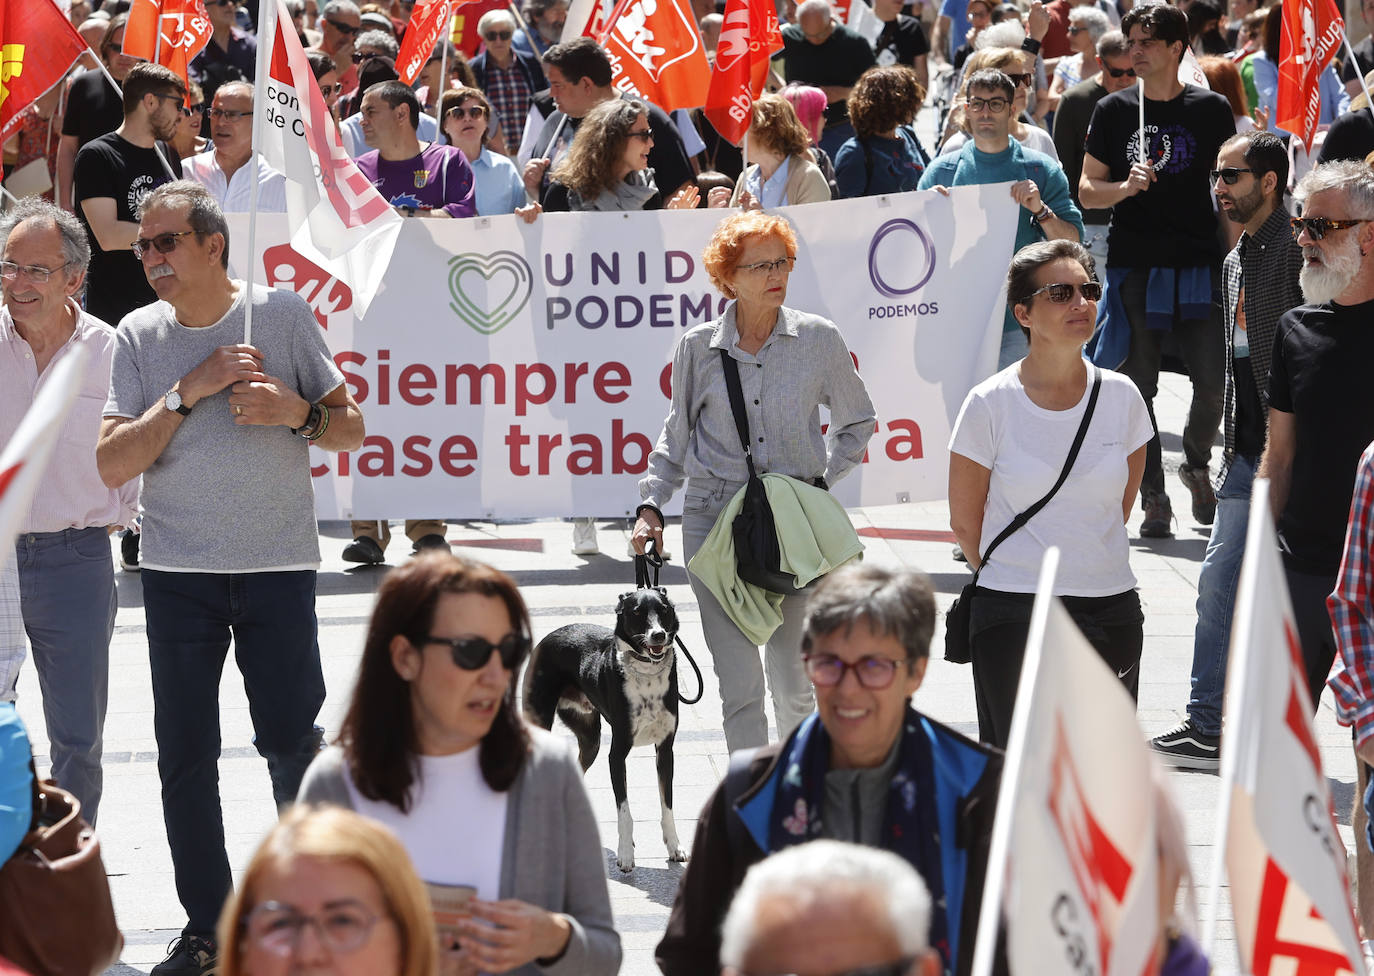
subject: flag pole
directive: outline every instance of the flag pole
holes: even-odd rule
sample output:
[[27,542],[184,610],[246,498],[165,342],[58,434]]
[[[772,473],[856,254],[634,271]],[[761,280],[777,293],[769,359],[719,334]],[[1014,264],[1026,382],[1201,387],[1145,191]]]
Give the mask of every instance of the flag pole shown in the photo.
[[0,183],[0,195],[17,205],[21,201]]
[[1365,74],[1360,68],[1360,63],[1355,54],[1348,38],[1348,33],[1342,30],[1344,45],[1351,64],[1355,66],[1357,75],[1360,81],[1361,87],[1372,112],[1374,112],[1374,100],[1371,96]]
[[1145,87],[1143,77],[1139,77],[1137,81],[1139,102],[1139,121],[1137,155],[1137,162],[1141,165],[1146,165],[1148,156],[1145,129]]
[[256,171],[259,163],[267,106],[267,85],[269,66],[277,44],[278,0],[268,0],[260,7],[260,17],[265,14],[265,20],[260,23],[259,38],[268,38],[267,52],[260,51],[256,61],[253,116],[250,163],[255,169],[251,175],[248,230],[247,266],[245,280],[245,296],[244,345],[252,345],[253,286],[256,266],[256,225],[261,181]]
[[[122,101],[123,94],[121,86],[112,77],[103,61],[97,58],[97,66],[104,77]],[[154,152],[170,180],[174,181],[178,179],[157,143],[156,137],[153,144]]]
[[600,46],[604,47],[611,34],[615,24],[629,6],[631,0],[619,0],[605,24],[597,42]]
[[[452,24],[453,6],[451,2],[447,3],[443,18],[444,28],[441,37],[441,75],[439,85],[439,90],[435,95],[435,102],[436,114],[443,93],[448,90],[449,83],[448,68],[448,53],[452,43]],[[442,118],[439,125],[442,131]]]
[[534,45],[533,35],[531,29],[521,13],[517,5],[514,0],[510,0],[509,4],[509,8],[518,25],[525,33],[530,42],[532,50]]

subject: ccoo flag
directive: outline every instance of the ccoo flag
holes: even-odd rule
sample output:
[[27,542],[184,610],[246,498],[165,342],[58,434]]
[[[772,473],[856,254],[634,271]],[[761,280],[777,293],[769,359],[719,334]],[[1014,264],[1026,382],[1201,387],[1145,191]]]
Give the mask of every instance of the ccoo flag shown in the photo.
[[20,114],[31,104],[61,80],[72,66],[89,48],[72,26],[67,16],[50,0],[23,0],[23,2],[0,2],[0,142],[6,141]]
[[1221,774],[1223,805],[1229,800],[1229,814],[1222,819],[1227,841],[1222,845],[1231,891],[1238,948],[1243,971],[1259,976],[1300,973],[1306,976],[1339,976],[1365,972],[1349,894],[1345,848],[1335,827],[1327,784],[1311,722],[1312,706],[1268,501],[1269,482],[1255,481],[1238,596],[1227,680]]
[[1309,152],[1318,126],[1320,103],[1319,79],[1322,73],[1333,60],[1344,37],[1344,22],[1333,0],[1285,0],[1283,10],[1277,97],[1274,125],[1298,135]]
[[727,0],[715,61],[703,112],[717,132],[736,145],[740,143],[751,122],[752,103],[762,91],[767,75],[770,55],[783,46],[773,0]]
[[359,318],[363,315],[380,286],[403,220],[357,168],[345,150],[282,0],[269,0],[263,5],[264,21],[258,48],[258,87],[257,110],[267,114],[256,126],[263,134],[257,148],[267,163],[286,175],[287,213],[296,230],[290,244],[298,253],[350,287]]

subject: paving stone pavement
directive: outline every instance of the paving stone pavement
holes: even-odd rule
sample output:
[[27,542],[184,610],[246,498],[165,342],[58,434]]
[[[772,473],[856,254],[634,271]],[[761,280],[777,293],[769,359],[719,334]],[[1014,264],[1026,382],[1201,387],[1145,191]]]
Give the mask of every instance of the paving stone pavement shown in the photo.
[[[114,974],[146,973],[163,955],[185,919],[175,895],[161,812],[139,576],[119,573],[119,613],[111,656],[110,701],[106,728],[105,789],[99,828],[117,913],[128,943]],[[1138,717],[1145,734],[1156,735],[1181,721],[1188,690],[1197,578],[1208,530],[1191,522],[1187,493],[1175,475],[1189,390],[1186,381],[1166,374],[1156,403],[1177,524],[1174,540],[1139,540],[1139,512],[1132,521],[1132,560],[1146,612],[1146,635]],[[552,520],[500,524],[454,523],[449,534],[460,553],[490,562],[515,576],[531,608],[536,638],[563,624],[583,620],[610,624],[617,596],[633,581],[623,522],[600,522],[601,556],[571,556],[571,523]],[[587,784],[599,825],[614,913],[624,941],[626,976],[653,975],[652,949],[663,929],[683,867],[667,862],[660,832],[652,750],[638,748],[629,759],[630,799],[636,822],[636,869],[624,875],[615,868],[616,818],[604,757],[587,774]],[[350,568],[340,560],[348,523],[325,523],[321,541],[324,561],[319,578],[320,643],[328,692],[320,723],[335,731],[350,692],[374,593],[384,570]],[[690,844],[698,811],[727,766],[715,677],[701,637],[696,607],[680,564],[673,562],[662,577],[678,605],[684,639],[706,674],[702,702],[682,707],[675,780],[678,832]],[[220,769],[229,855],[237,873],[275,816],[265,765],[255,752],[243,686],[232,666],[226,668],[221,691],[223,748]],[[883,564],[915,566],[931,574],[943,609],[967,579],[967,570],[951,558],[947,508],[941,503],[865,508],[852,513],[857,527],[916,530],[906,539],[866,538],[868,559]],[[1217,779],[1209,774],[1176,772],[1170,776],[1187,823],[1201,911],[1207,911],[1218,798]],[[962,731],[977,735],[970,669],[946,663],[935,653],[917,707]],[[1327,692],[1316,724],[1346,847],[1354,843],[1348,821],[1355,780],[1348,732],[1337,725]],[[26,667],[20,682],[19,709],[45,769],[47,746],[35,673]],[[1214,962],[1220,972],[1236,968],[1229,902],[1223,901]],[[666,537],[669,552],[681,554],[681,535],[674,524]],[[408,557],[399,532],[389,557],[396,563]]]

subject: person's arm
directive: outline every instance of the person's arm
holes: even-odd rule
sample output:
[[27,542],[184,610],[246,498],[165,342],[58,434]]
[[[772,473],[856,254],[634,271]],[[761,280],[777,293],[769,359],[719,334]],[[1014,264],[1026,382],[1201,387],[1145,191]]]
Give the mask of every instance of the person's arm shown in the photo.
[[1139,447],[1128,456],[1128,477],[1127,486],[1123,496],[1123,523],[1129,523],[1134,510],[1134,505],[1140,486],[1142,482],[1148,444]]
[[735,889],[734,875],[743,873],[743,865],[737,866],[730,842],[727,818],[737,815],[730,811],[723,782],[712,794],[701,813],[691,850],[691,858],[681,879],[664,934],[654,950],[654,959],[664,976],[700,976],[719,972],[720,926]]
[[109,251],[128,250],[139,235],[139,224],[132,222],[119,220],[117,216],[117,205],[115,199],[110,197],[95,197],[85,199],[80,202],[81,209],[97,243],[102,250]]
[[1108,166],[1090,153],[1084,153],[1083,167],[1079,185],[1079,199],[1083,206],[1092,209],[1107,209],[1127,198],[1146,190],[1157,179],[1153,168],[1147,164],[1133,163],[1128,178],[1121,182],[1112,180]]
[[912,67],[923,90],[929,92],[929,80],[928,57],[927,53],[915,57],[913,61]]
[[949,486],[948,493],[951,529],[971,568],[978,569],[982,558],[980,549],[983,523],[991,475],[990,469],[960,454],[951,452],[949,456]]
[[952,21],[948,15],[940,14],[937,18],[932,34],[931,45],[931,52],[938,62],[948,62],[948,44]]
[[841,200],[863,196],[868,189],[867,172],[864,149],[855,138],[847,141],[836,153],[834,162],[836,183]]
[[58,190],[58,203],[64,210],[73,211],[73,178],[75,162],[79,145],[77,136],[61,135],[57,152],[56,171]]
[[876,411],[863,379],[858,373],[854,360],[838,328],[831,327],[827,332],[831,341],[826,363],[817,365],[826,377],[821,401],[828,409],[830,422],[825,434],[827,453],[826,468],[823,475],[828,486],[833,486],[861,463],[869,442],[875,432]]
[[1010,192],[1014,200],[1034,217],[1042,233],[1050,240],[1061,240],[1080,241],[1082,234],[1081,218],[1067,193],[1067,183],[1060,172],[1060,181],[1064,184],[1055,194],[1057,207],[1045,200],[1038,185],[1032,180],[1027,179],[1013,184]]
[[[229,399],[230,410],[234,412],[234,424],[242,426],[285,426],[294,430],[306,425],[311,411],[311,403],[277,377],[265,376],[259,380],[237,382],[233,385]],[[360,447],[366,433],[361,410],[343,383],[318,400],[328,411],[328,424],[323,434],[311,443],[326,451],[350,451]]]
[[1365,763],[1374,764],[1374,593],[1369,584],[1374,569],[1370,561],[1374,545],[1374,455],[1367,451],[1361,461],[1352,500],[1342,561],[1335,588],[1327,602],[1344,668],[1329,680],[1341,724],[1353,725],[1356,752]]
[[476,216],[475,189],[475,175],[465,156],[460,151],[450,155],[445,170],[445,191],[444,200],[451,201],[435,213],[435,217],[442,213],[451,218],[460,218]]
[[1290,489],[1292,464],[1296,448],[1296,422],[1293,414],[1270,407],[1268,413],[1268,435],[1265,448],[1261,458],[1257,476],[1270,481],[1269,499],[1271,512],[1276,522],[1285,507]]

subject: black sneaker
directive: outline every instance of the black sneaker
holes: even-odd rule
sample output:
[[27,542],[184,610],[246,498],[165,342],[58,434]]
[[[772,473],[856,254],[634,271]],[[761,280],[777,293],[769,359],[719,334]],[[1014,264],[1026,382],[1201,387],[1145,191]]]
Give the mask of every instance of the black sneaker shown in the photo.
[[208,976],[213,973],[216,963],[217,950],[214,941],[200,937],[183,935],[174,940],[169,946],[168,958],[151,969],[151,976]]
[[430,551],[452,552],[450,545],[443,535],[432,533],[422,536],[413,542],[413,554],[417,555]]
[[384,562],[384,553],[377,541],[369,537],[363,536],[357,538],[343,549],[342,557],[345,561],[368,565],[377,565]]
[[1195,521],[1203,525],[1214,524],[1217,502],[1210,480],[1208,469],[1204,467],[1193,467],[1185,464],[1180,466],[1178,474],[1183,483],[1190,490],[1192,513]]
[[1170,501],[1166,493],[1160,492],[1146,497],[1143,504],[1145,515],[1139,533],[1142,538],[1168,538],[1173,535],[1172,528],[1173,515]]
[[1189,719],[1173,730],[1151,740],[1151,747],[1155,753],[1172,766],[1207,771],[1219,770],[1220,750],[1220,736],[1203,733]]
[[140,535],[131,529],[125,529],[120,539],[120,566],[124,571],[134,573],[140,572]]

